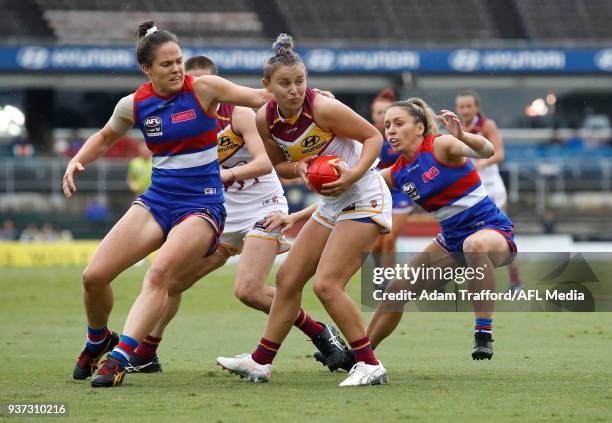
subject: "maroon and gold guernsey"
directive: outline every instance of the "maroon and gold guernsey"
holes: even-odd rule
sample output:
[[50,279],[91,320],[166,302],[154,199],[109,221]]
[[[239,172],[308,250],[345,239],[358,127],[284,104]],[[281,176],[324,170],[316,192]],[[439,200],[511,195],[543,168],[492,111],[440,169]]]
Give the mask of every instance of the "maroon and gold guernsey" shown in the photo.
[[243,138],[235,133],[232,123],[232,116],[234,109],[234,105],[224,104],[220,104],[216,113],[217,123],[218,158],[220,164],[222,164],[236,154],[240,150],[246,150]]
[[[499,172],[499,168],[497,163],[494,163],[485,167],[481,167],[478,172],[482,180],[485,185],[489,184],[489,189],[491,192],[490,184],[501,184],[501,176]],[[474,134],[478,135],[482,135],[482,129],[488,120],[485,116],[479,113],[473,119],[465,129],[465,131]],[[472,161],[476,161],[473,158]]]
[[[279,180],[274,170],[272,172],[258,177],[245,180],[237,180],[230,184],[225,186],[225,204],[228,214],[228,223],[237,217],[235,213],[244,211],[252,207],[258,207],[271,199],[280,199],[284,193]],[[245,165],[254,159],[248,149],[242,136],[237,134],[232,121],[234,105],[220,104],[216,113],[217,127],[217,143],[218,161],[221,168],[226,169]]]
[[465,128],[466,131],[470,133],[475,134],[482,135],[482,129],[485,124],[487,120],[487,118],[481,114],[479,112],[470,123],[468,127]]
[[277,103],[273,100],[266,104],[266,116],[269,133],[282,151],[286,159],[293,162],[301,160],[306,157],[327,154],[335,155],[341,158],[351,167],[355,165],[360,157],[362,145],[356,141],[337,137],[333,132],[320,128],[314,119],[313,106],[317,92],[311,89],[307,89],[303,106],[295,116],[285,119],[280,114]]

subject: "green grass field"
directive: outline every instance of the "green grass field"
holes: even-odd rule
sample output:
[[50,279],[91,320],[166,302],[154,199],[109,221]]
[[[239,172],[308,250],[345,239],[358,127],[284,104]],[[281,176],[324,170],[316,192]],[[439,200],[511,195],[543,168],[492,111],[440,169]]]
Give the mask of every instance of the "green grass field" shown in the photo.
[[[127,375],[123,386],[113,389],[91,389],[88,381],[73,381],[71,375],[74,362],[85,338],[85,324],[81,292],[80,269],[0,269],[0,325],[2,329],[0,364],[0,402],[67,402],[71,421],[211,421],[215,422],[256,421],[415,421],[448,422],[612,421],[612,313],[500,313],[495,316],[495,356],[492,361],[476,362],[469,357],[474,323],[469,313],[415,313],[406,315],[396,333],[376,352],[389,371],[390,383],[386,386],[346,389],[336,387],[346,374],[330,374],[312,358],[313,347],[298,330],[292,331],[277,358],[272,379],[268,384],[250,384],[219,370],[214,357],[251,351],[264,330],[265,316],[239,304],[232,294],[234,267],[228,266],[203,280],[184,296],[183,308],[167,332],[159,352],[165,373],[150,375]],[[131,269],[114,282],[116,301],[109,327],[121,331],[127,311],[139,289],[144,269]],[[320,320],[329,320],[310,289],[306,290],[304,307]],[[356,280],[350,288],[356,296],[360,289]],[[46,420],[36,416],[32,421]]]

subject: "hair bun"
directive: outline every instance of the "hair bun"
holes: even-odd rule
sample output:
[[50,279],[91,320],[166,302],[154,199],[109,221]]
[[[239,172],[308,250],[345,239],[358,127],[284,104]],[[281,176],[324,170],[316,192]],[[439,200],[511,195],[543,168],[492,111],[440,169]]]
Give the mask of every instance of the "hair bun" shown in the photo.
[[289,54],[293,51],[293,39],[289,34],[281,33],[277,38],[277,40],[273,43],[272,47],[276,56],[281,56]]
[[137,31],[137,37],[138,39],[142,39],[146,37],[148,31],[154,27],[155,27],[155,24],[153,20],[149,20],[140,24]]

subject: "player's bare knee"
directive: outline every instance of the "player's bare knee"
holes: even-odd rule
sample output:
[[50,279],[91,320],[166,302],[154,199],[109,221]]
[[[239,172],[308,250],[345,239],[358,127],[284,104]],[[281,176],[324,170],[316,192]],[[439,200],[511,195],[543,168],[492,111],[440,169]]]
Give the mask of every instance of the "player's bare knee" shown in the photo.
[[332,300],[342,293],[342,289],[335,284],[328,281],[321,281],[317,280],[313,285],[313,289],[318,298],[323,302]]
[[169,274],[168,270],[157,266],[153,266],[147,271],[144,282],[143,287],[153,290],[168,290],[168,286],[170,281]]
[[98,290],[106,286],[110,282],[103,272],[97,269],[88,266],[83,272],[83,284],[85,291],[90,292]]
[[465,240],[463,246],[463,251],[466,253],[487,253],[487,246],[485,241],[479,238],[474,237],[470,237]]
[[249,284],[240,283],[235,285],[234,290],[235,296],[244,304],[251,307],[258,304],[261,290],[255,289]]
[[385,252],[394,252],[397,239],[397,236],[390,234],[386,235],[388,236],[383,237],[382,246],[382,251]]
[[301,291],[303,285],[299,283],[293,272],[282,270],[284,269],[279,269],[276,276],[276,295],[282,295],[289,294]]

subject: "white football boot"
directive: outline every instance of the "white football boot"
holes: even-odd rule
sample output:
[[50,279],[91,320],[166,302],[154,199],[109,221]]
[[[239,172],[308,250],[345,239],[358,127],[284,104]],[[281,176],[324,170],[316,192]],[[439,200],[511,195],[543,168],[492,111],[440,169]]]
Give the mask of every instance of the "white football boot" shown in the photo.
[[256,362],[252,359],[251,354],[241,354],[234,357],[218,357],[216,360],[217,364],[226,370],[250,381],[255,382],[267,382],[271,376],[272,366],[269,364],[263,365]]
[[388,373],[380,361],[379,361],[378,365],[369,365],[362,361],[355,364],[350,371],[348,377],[338,385],[341,387],[352,386],[365,386],[386,384],[388,381]]

